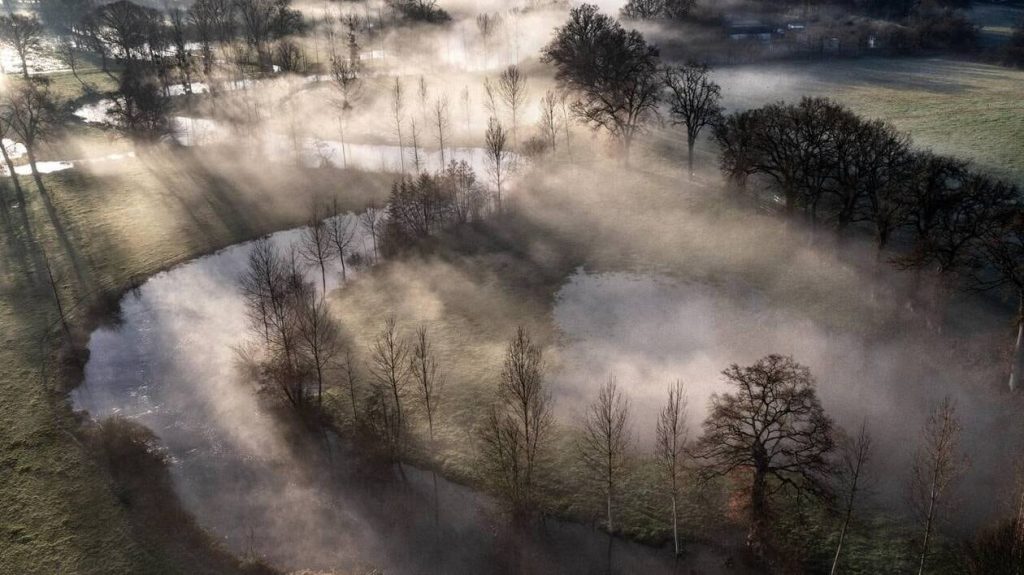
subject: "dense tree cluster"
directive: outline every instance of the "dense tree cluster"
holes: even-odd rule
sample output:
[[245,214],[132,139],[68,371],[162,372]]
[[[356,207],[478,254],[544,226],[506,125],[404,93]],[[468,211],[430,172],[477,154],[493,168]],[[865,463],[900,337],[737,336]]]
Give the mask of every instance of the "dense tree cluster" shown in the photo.
[[915,263],[935,262],[945,271],[966,263],[970,250],[980,241],[983,229],[998,221],[1001,213],[1018,207],[1018,190],[1013,186],[971,170],[964,162],[912,149],[907,138],[882,121],[866,121],[830,99],[805,98],[798,104],[779,103],[732,114],[715,127],[715,137],[722,151],[721,163],[724,173],[739,186],[745,186],[752,176],[780,196],[787,213],[802,212],[811,224],[828,223],[843,231],[856,223],[866,223],[873,230],[879,249],[886,247],[895,231],[907,231],[914,237],[913,259]]
[[[1005,290],[1024,305],[1024,284],[1018,259],[1024,251],[1024,238],[1018,229],[1024,212],[1024,199],[1016,186],[973,169],[963,161],[913,149],[908,138],[884,122],[864,120],[832,100],[806,97],[798,104],[778,103],[729,115],[715,127],[715,137],[721,149],[721,169],[738,188],[745,188],[752,179],[773,196],[777,195],[788,215],[801,212],[812,227],[824,222],[842,231],[859,227],[871,230],[879,253],[898,237],[900,248],[891,260],[902,267],[931,268],[944,275],[960,275],[979,288]],[[1016,387],[1021,367],[1022,341],[1018,336],[1009,386]],[[1018,314],[1017,324],[1024,327],[1024,314]]]
[[487,189],[477,180],[475,172],[465,161],[451,160],[443,172],[436,174],[422,173],[417,177],[404,176],[393,185],[381,234],[388,251],[398,250],[416,241],[451,225],[465,223],[480,219],[487,209],[489,201]]
[[620,10],[621,17],[625,19],[648,20],[682,20],[688,16],[696,4],[696,0],[629,0]]
[[297,250],[284,255],[268,238],[261,238],[254,243],[250,252],[247,269],[240,281],[245,298],[250,322],[260,344],[256,356],[259,379],[267,389],[278,390],[294,408],[304,409],[314,397],[318,403],[322,401],[325,370],[338,352],[339,335],[338,328],[329,314],[325,300],[305,278],[305,271]]
[[445,10],[438,6],[436,0],[387,0],[388,6],[405,20],[411,22],[419,22],[435,24],[445,23],[451,20],[451,16]]
[[172,74],[183,76],[191,74],[191,42],[197,43],[204,75],[212,74],[218,50],[233,47],[239,63],[255,67],[262,72],[270,72],[276,55],[288,55],[288,50],[282,48],[288,36],[302,31],[304,27],[301,15],[290,6],[290,0],[196,0],[186,11],[176,8],[163,11],[128,0],[119,0],[107,3],[89,2],[75,3],[74,9],[68,8],[63,0],[45,2],[43,14],[62,38],[75,48],[93,52],[101,61],[104,70],[109,70],[109,61],[114,60],[128,67],[143,65],[161,78],[165,88]]

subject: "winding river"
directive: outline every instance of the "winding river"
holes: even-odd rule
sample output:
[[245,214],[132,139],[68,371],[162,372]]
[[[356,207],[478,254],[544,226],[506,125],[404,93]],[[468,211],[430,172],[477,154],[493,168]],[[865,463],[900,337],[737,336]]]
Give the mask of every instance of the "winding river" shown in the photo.
[[[74,406],[98,419],[116,415],[134,420],[155,432],[169,459],[176,489],[185,506],[201,524],[240,556],[260,556],[283,568],[359,570],[372,566],[394,573],[515,572],[544,573],[589,573],[609,570],[613,572],[676,573],[670,552],[617,540],[609,556],[608,537],[587,526],[549,520],[533,534],[512,538],[492,499],[460,485],[439,479],[439,514],[436,518],[430,474],[406,467],[407,483],[386,478],[367,479],[348,466],[345,448],[337,441],[332,450],[300,449],[282,440],[282,425],[264,409],[235,359],[246,338],[244,303],[236,281],[244,269],[251,244],[245,242],[156,275],[122,298],[120,323],[97,329],[91,336],[84,383],[71,394]],[[721,572],[722,558],[705,549],[695,549],[691,557],[677,568],[705,573]],[[288,249],[300,237],[301,229],[275,233],[271,240],[281,249]],[[339,267],[329,270],[328,290],[341,288]],[[355,242],[367,254],[365,237]]]

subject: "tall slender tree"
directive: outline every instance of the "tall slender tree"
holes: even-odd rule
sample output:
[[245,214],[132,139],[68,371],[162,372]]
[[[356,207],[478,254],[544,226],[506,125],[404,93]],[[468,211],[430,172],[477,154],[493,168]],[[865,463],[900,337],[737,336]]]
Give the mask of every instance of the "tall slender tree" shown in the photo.
[[658,415],[656,426],[655,455],[671,500],[671,516],[673,532],[674,555],[679,556],[681,552],[679,536],[679,516],[678,501],[682,478],[685,471],[684,465],[688,441],[688,436],[685,410],[687,405],[684,384],[678,380],[669,387],[666,403]]
[[339,350],[339,332],[336,324],[331,316],[326,297],[318,297],[312,289],[303,293],[299,303],[298,321],[299,348],[304,360],[316,378],[317,390],[317,404],[322,407],[324,385],[327,369],[333,362]]
[[871,458],[872,440],[867,430],[867,421],[863,420],[856,438],[843,438],[841,445],[840,478],[843,494],[842,524],[830,573],[832,575],[837,573],[843,547],[854,513],[858,498],[863,493],[866,468]]
[[601,386],[597,398],[589,407],[583,421],[582,435],[577,446],[579,454],[584,465],[601,485],[606,499],[606,527],[609,533],[614,533],[613,512],[613,505],[626,465],[627,452],[632,441],[629,423],[630,403],[620,390],[614,378],[610,378]]
[[483,431],[485,462],[498,487],[516,515],[522,517],[532,513],[536,500],[535,487],[541,456],[548,442],[553,423],[550,407],[550,395],[544,384],[541,349],[534,344],[524,328],[520,327],[507,347],[498,387],[498,402],[493,408]]
[[306,226],[303,230],[299,250],[299,254],[307,265],[318,268],[320,272],[322,283],[322,293],[326,294],[326,265],[335,255],[334,251],[335,245],[331,237],[331,229],[326,219],[327,214],[323,210],[319,203],[314,203]]
[[503,208],[503,187],[507,180],[511,165],[512,155],[508,148],[508,134],[499,121],[491,117],[488,123],[488,127],[485,137],[485,150],[488,162],[488,170],[496,189],[496,196],[497,211],[501,212]]
[[371,348],[372,361],[370,368],[371,374],[379,390],[393,401],[389,429],[386,430],[390,454],[398,459],[403,453],[406,422],[404,418],[403,401],[406,394],[405,390],[409,376],[409,351],[407,343],[399,334],[396,319],[392,316],[387,318]]
[[935,532],[943,512],[948,505],[950,493],[956,482],[967,468],[967,460],[960,450],[961,423],[956,413],[955,403],[947,395],[932,411],[922,433],[922,443],[914,458],[910,487],[910,501],[922,524],[922,535],[917,575],[924,575]]
[[528,84],[526,74],[516,65],[511,65],[502,71],[497,83],[497,89],[501,99],[508,111],[512,130],[512,147],[517,147],[519,143],[518,132],[522,112],[528,98]]
[[410,356],[410,370],[415,381],[423,404],[423,409],[427,417],[429,436],[432,445],[434,440],[435,420],[444,383],[444,378],[440,370],[440,362],[429,335],[428,329],[424,324],[417,329]]

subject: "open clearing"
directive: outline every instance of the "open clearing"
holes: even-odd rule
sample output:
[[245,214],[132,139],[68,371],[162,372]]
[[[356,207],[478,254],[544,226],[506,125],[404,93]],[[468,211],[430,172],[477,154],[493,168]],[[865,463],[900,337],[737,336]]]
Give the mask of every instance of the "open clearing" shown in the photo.
[[868,59],[805,63],[761,64],[720,69],[715,74],[722,87],[724,102],[728,109],[753,107],[777,100],[796,101],[802,96],[828,96],[869,117],[883,119],[910,134],[917,145],[940,153],[962,157],[995,174],[1024,184],[1024,71],[977,63],[936,58],[932,59]]

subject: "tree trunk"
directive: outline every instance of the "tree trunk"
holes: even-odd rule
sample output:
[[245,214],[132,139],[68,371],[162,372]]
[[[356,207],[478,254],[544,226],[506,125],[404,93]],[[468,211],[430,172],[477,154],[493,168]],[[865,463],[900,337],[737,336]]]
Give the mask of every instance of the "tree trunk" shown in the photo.
[[5,145],[4,146],[0,140],[0,152],[9,171],[18,201],[24,206],[25,200],[24,194],[19,181],[17,174],[15,170],[15,166],[11,158]]
[[918,575],[923,575],[933,526],[936,502],[935,484],[935,480],[933,477],[930,500],[925,525],[925,531],[919,564]]
[[688,175],[692,181],[694,174],[694,143],[695,143],[693,138],[688,138]]
[[614,530],[613,524],[612,507],[612,499],[611,482],[609,482],[607,496],[607,518],[608,532],[611,534]]
[[1024,357],[1022,357],[1022,339],[1024,339],[1024,292],[1019,293],[1019,304],[1017,320],[1018,331],[1013,351],[1009,382],[1009,390],[1014,391],[1017,387],[1020,374],[1024,368]]
[[765,470],[758,469],[753,472],[755,474],[751,492],[751,523],[747,541],[748,547],[758,556],[762,555],[764,538],[764,524],[766,517],[766,483],[767,479]]
[[679,540],[678,531],[677,497],[673,491],[672,500],[672,511],[673,533],[674,551],[677,558],[680,554]]
[[71,334],[65,314],[56,281],[53,275],[52,269],[47,256],[45,250],[42,250],[43,259],[46,269],[49,282],[64,332],[70,338]]
[[41,175],[37,168],[37,164],[32,147],[26,143],[25,145],[32,175],[35,182],[40,193],[45,195],[46,191],[41,178]]
[[319,360],[317,363],[317,375],[318,393],[317,391],[318,406],[322,407],[322,380],[323,382],[322,373],[322,369],[319,364]]
[[830,571],[830,575],[836,575],[840,556],[849,524],[851,520],[853,507],[852,506],[852,496],[850,502],[847,507],[836,550],[832,566]]

